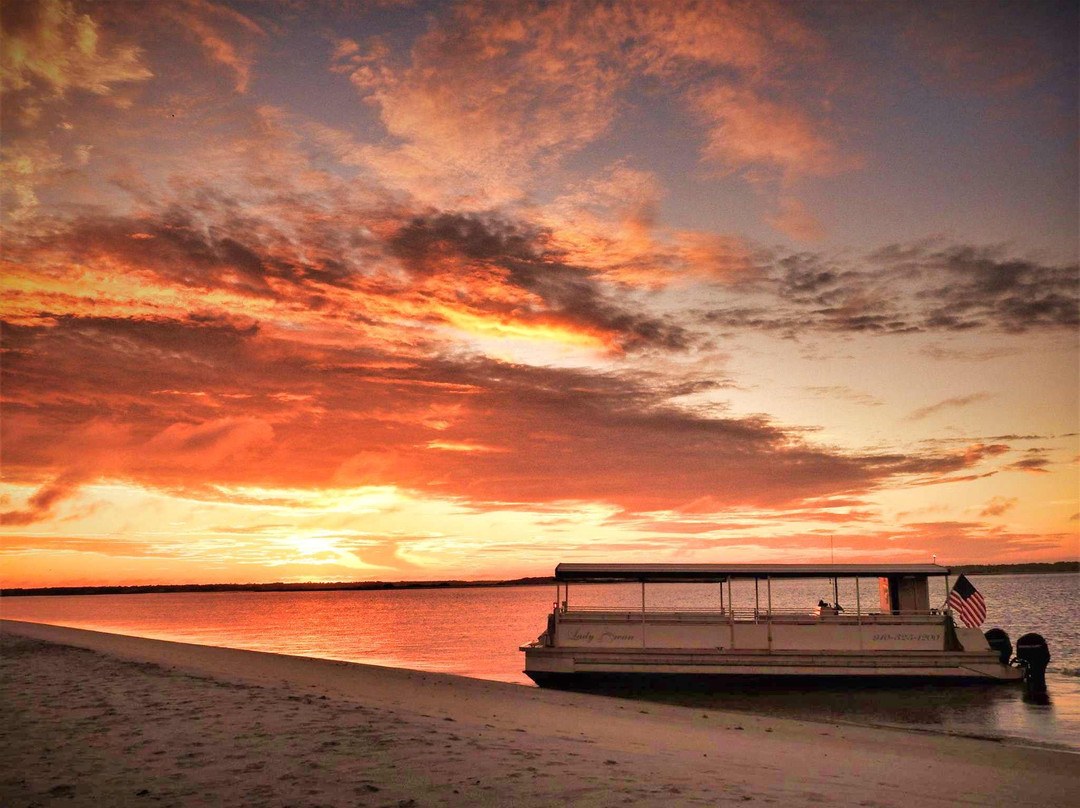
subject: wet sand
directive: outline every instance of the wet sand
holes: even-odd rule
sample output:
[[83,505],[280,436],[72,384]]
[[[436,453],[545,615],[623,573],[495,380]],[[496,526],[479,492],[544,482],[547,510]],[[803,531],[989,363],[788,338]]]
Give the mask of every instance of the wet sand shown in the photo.
[[424,806],[452,805],[527,806],[715,805],[756,802],[790,805],[930,806],[959,804],[1060,806],[1080,789],[1080,755],[977,739],[797,721],[545,690],[445,675],[161,641],[4,620],[2,627],[2,691],[5,719],[0,727],[0,803],[5,805]]

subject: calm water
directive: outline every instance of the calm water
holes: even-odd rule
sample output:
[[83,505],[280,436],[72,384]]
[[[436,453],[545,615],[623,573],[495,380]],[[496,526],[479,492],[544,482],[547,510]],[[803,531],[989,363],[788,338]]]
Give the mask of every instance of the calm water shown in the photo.
[[[11,598],[0,599],[0,616],[163,639],[437,671],[529,685],[518,646],[535,638],[543,628],[554,597],[553,586],[491,589],[447,589],[361,592],[207,593]],[[988,602],[987,626],[1004,627],[1014,642],[1023,633],[1036,630],[1047,639],[1053,657],[1047,678],[1051,697],[1049,706],[1023,703],[1021,687],[1010,685],[896,688],[816,688],[812,691],[731,687],[718,692],[659,696],[665,700],[809,719],[895,725],[1066,745],[1080,751],[1080,575],[1016,575],[971,577]],[[659,607],[679,605],[719,606],[717,585],[654,585],[647,588],[647,605]],[[570,588],[570,605],[620,605],[640,609],[640,588],[636,585],[578,586]],[[830,581],[779,582],[773,586],[773,606],[808,609],[820,598],[832,601]],[[752,582],[733,586],[735,606],[752,606],[755,598]],[[877,606],[876,580],[864,580],[859,587],[863,606]],[[839,601],[851,611],[857,600],[853,581],[842,581]],[[931,583],[933,603],[945,600],[944,582]],[[764,607],[765,586],[759,593]]]

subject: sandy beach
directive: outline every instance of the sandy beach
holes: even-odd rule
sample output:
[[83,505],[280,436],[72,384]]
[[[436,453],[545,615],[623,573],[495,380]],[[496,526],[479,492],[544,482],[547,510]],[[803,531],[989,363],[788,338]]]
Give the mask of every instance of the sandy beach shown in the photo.
[[154,640],[4,620],[2,628],[3,700],[1,803],[10,806],[52,805],[377,806],[495,805],[531,806],[716,805],[757,801],[782,805],[1061,805],[1080,788],[1080,757],[1068,752],[982,740],[885,729],[801,722],[552,691],[453,676]]

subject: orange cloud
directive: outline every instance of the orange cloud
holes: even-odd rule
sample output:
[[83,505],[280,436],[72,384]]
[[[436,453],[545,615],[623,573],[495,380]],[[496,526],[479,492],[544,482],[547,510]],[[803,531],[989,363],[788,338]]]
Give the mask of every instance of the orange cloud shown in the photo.
[[703,152],[706,159],[716,162],[734,171],[761,169],[776,171],[787,178],[811,175],[827,175],[859,165],[858,161],[844,155],[836,144],[822,133],[822,127],[811,120],[807,113],[795,107],[770,100],[749,90],[723,86],[697,93],[694,103],[697,112],[710,126]]
[[475,210],[524,199],[540,169],[555,165],[607,132],[620,113],[620,94],[636,80],[658,77],[675,89],[691,77],[723,67],[734,72],[735,80],[714,81],[710,92],[675,90],[675,95],[696,109],[708,128],[704,156],[736,169],[755,166],[778,167],[788,175],[829,173],[851,165],[807,113],[791,102],[766,101],[756,87],[783,85],[780,68],[794,60],[807,60],[821,49],[821,41],[780,4],[731,2],[709,4],[630,2],[613,9],[605,3],[512,5],[466,1],[447,13],[413,47],[408,64],[395,63],[380,39],[363,46],[348,39],[335,44],[333,72],[345,72],[367,102],[377,108],[387,133],[400,142],[393,146],[358,144],[349,148],[350,159],[377,172],[388,183],[407,190],[424,203]]
[[658,223],[658,210],[664,191],[656,174],[631,168],[623,162],[617,162],[596,176],[576,185],[546,208],[541,215],[544,225],[550,229],[552,242],[565,254],[566,259],[599,273],[607,280],[629,285],[660,288],[668,285],[704,280],[731,280],[753,272],[754,260],[752,248],[740,238],[715,233],[667,228]]
[[[68,457],[82,457],[94,476],[134,479],[161,486],[248,484],[299,486],[382,484],[481,502],[595,501],[635,511],[674,508],[712,496],[711,510],[741,507],[792,507],[812,499],[870,492],[892,479],[939,479],[1008,450],[1004,445],[977,445],[960,452],[920,455],[847,453],[807,444],[795,434],[762,418],[720,417],[681,411],[669,402],[666,390],[623,376],[521,366],[475,359],[416,358],[409,369],[373,362],[357,374],[354,346],[313,346],[216,321],[144,321],[66,317],[50,325],[9,327],[4,389],[15,392],[5,411],[5,464],[16,478],[44,468],[62,468]],[[154,395],[167,388],[201,395]],[[444,411],[448,394],[457,396],[453,410]]]
[[42,521],[50,516],[55,505],[62,500],[72,495],[77,489],[80,482],[88,475],[83,471],[73,470],[59,474],[50,482],[42,485],[28,500],[25,508],[17,510],[0,513],[0,524],[11,526],[22,526]]
[[145,448],[149,451],[169,455],[172,463],[186,467],[208,470],[227,462],[238,462],[244,455],[249,455],[272,442],[274,433],[273,427],[262,419],[251,417],[228,417],[196,423],[176,423],[167,427],[148,441]]
[[[253,59],[250,53],[252,46],[246,40],[252,36],[263,37],[265,33],[260,26],[239,12],[204,0],[182,0],[182,2],[169,4],[162,9],[164,14],[178,23],[189,34],[198,41],[209,59],[227,68],[233,74],[236,93],[246,93],[250,81]],[[236,33],[226,33],[230,27]]]
[[10,217],[16,220],[24,218],[32,213],[39,203],[37,191],[41,187],[55,182],[63,172],[65,166],[61,155],[42,142],[21,142],[14,144],[6,144],[0,148],[0,178],[3,182],[2,197]]
[[109,95],[115,84],[149,79],[154,74],[143,64],[141,48],[131,45],[115,45],[110,49],[102,46],[102,31],[92,15],[77,13],[70,0],[27,0],[27,2],[6,4],[4,12],[4,46],[0,60],[0,88],[5,93],[30,89],[37,83],[44,91],[39,98],[62,97],[71,90],[83,90],[98,95]]

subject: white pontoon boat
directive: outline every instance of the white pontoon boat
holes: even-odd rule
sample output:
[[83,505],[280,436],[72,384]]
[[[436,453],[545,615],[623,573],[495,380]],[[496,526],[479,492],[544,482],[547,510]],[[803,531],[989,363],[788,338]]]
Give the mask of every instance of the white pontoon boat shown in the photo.
[[[950,569],[933,564],[842,564],[802,565],[780,564],[561,564],[556,567],[556,601],[545,632],[525,647],[525,673],[542,686],[623,675],[815,677],[866,677],[903,679],[1020,680],[1023,671],[1008,664],[1008,655],[992,649],[980,630],[956,625],[948,608],[931,608],[928,578],[944,576],[946,592]],[[773,589],[789,579],[833,579],[834,594],[838,578],[854,579],[856,603],[845,611],[836,603],[809,603],[802,609],[774,608]],[[661,610],[644,605],[646,584],[719,583],[716,607]],[[636,582],[641,586],[641,608],[571,606],[571,583]],[[732,580],[754,581],[754,603],[735,605],[731,600]]]

